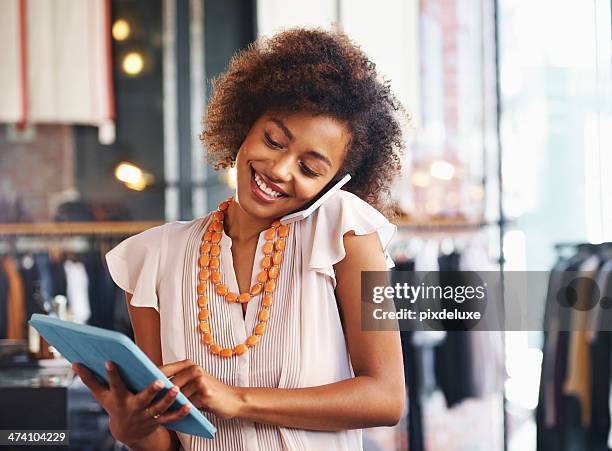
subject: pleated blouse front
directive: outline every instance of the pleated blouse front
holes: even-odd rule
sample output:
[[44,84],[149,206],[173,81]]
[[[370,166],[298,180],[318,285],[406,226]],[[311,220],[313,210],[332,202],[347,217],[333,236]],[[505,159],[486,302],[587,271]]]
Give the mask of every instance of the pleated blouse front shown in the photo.
[[[343,235],[351,229],[357,234],[378,232],[381,243],[385,249],[396,229],[378,211],[351,193],[340,191],[308,218],[290,225],[268,325],[258,344],[240,356],[224,359],[209,353],[208,348],[202,341],[198,326],[197,283],[199,248],[203,234],[211,220],[211,214],[191,221],[177,221],[153,228],[125,240],[107,254],[107,260],[112,277],[121,288],[133,294],[131,305],[155,308],[160,314],[162,358],[164,364],[189,359],[226,384],[244,387],[300,388],[327,384],[354,377],[334,293],[335,279],[333,265],[344,258]],[[361,430],[333,432],[312,431],[274,426],[237,419],[224,420],[209,412],[203,413],[218,429],[213,440],[177,433],[184,450],[252,450],[256,451],[325,449],[331,451],[352,451],[362,449]],[[208,283],[207,290],[211,330],[219,346],[232,348],[251,335],[258,320],[262,295],[251,298],[244,317],[241,303],[227,303]],[[222,280],[233,292],[239,292],[231,254],[232,239],[223,232],[221,240],[220,269]],[[264,231],[258,237],[250,287],[255,283],[263,255]]]

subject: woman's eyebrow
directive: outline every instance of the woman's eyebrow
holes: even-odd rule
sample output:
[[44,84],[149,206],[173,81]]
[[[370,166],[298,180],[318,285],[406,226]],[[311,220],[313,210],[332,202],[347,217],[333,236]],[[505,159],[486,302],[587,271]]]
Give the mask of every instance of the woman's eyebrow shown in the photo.
[[[292,141],[294,140],[294,136],[291,132],[279,118],[273,117],[269,119],[276,124],[284,133],[289,140]],[[319,152],[315,150],[308,150],[307,154],[321,161],[331,167],[333,166],[330,160],[326,156]]]
[[325,163],[330,167],[332,167],[332,164],[330,160],[324,155],[314,150],[309,150],[307,153],[308,155],[313,157]]
[[272,117],[270,120],[276,124],[284,133],[290,141],[293,141],[294,137],[292,133],[291,132],[280,119]]

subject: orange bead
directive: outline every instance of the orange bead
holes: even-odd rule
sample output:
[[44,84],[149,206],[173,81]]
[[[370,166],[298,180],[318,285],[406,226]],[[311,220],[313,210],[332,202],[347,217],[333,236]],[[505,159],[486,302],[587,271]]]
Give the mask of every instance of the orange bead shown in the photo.
[[208,231],[204,233],[203,237],[203,241],[207,242],[211,241],[212,236],[212,232]]
[[199,271],[198,276],[199,280],[200,280],[204,281],[208,279],[209,274],[209,270],[207,268],[203,268],[203,269]]
[[271,225],[271,227],[276,228],[280,226],[281,224],[280,220],[275,220]]
[[272,257],[272,263],[275,265],[280,265],[282,262],[282,253],[280,252],[275,252]]
[[265,332],[267,324],[265,322],[261,322],[257,324],[254,329],[254,334],[257,335],[261,335]]
[[248,347],[244,344],[240,344],[234,347],[234,354],[239,356],[245,353],[248,349]]
[[228,292],[225,296],[225,300],[229,302],[236,302],[238,298],[238,296],[237,294],[232,292]]
[[208,300],[207,296],[205,295],[201,295],[199,296],[198,297],[198,305],[201,309],[202,308],[206,307]]
[[200,247],[200,253],[205,254],[206,254],[210,251],[211,247],[211,244],[209,243],[203,243]]
[[247,338],[246,342],[245,342],[247,346],[251,347],[256,345],[257,344],[259,340],[259,336],[256,335],[252,335]]
[[202,321],[207,320],[209,316],[209,312],[208,309],[202,308],[204,309],[201,309],[198,315],[199,320]]
[[265,256],[262,260],[262,268],[267,269],[271,266],[271,257],[269,256]]
[[210,333],[210,327],[207,321],[200,321],[199,326],[200,331],[203,333]]
[[283,225],[278,228],[278,230],[279,236],[283,238],[287,236],[288,236],[289,230],[289,226],[287,225]]
[[209,349],[210,353],[216,355],[217,355],[220,353],[221,347],[217,344],[212,344]]
[[229,291],[226,285],[222,284],[218,284],[216,287],[216,291],[218,295],[223,296],[225,296],[228,292]]
[[278,239],[275,244],[275,249],[278,251],[283,251],[285,248],[285,243],[284,239]]
[[267,271],[265,270],[258,272],[257,280],[262,283],[265,283],[267,280]]
[[218,221],[222,221],[224,217],[224,213],[220,211],[214,211],[212,215],[213,220]]
[[269,229],[267,229],[264,235],[265,240],[271,240],[274,238],[276,230],[273,228]]
[[220,209],[218,210],[224,211],[228,208],[229,204],[229,202],[228,201],[224,201],[220,203],[218,208]]
[[198,294],[205,294],[206,290],[206,283],[202,282],[197,284],[197,290]]
[[218,269],[220,265],[220,263],[219,258],[215,258],[217,257],[210,259],[209,266],[212,269]]
[[215,232],[222,232],[223,228],[223,226],[221,222],[220,222],[217,221],[212,224],[212,230]]
[[220,282],[221,280],[221,275],[218,271],[214,271],[210,274],[210,278],[212,282],[216,284]]
[[211,242],[214,243],[219,243],[221,239],[221,233],[217,232],[213,232],[211,239]]
[[250,301],[251,297],[250,293],[241,293],[238,298],[239,302],[241,303],[245,303]]
[[255,283],[251,288],[250,292],[251,296],[256,296],[261,293],[263,286],[261,283]]
[[266,292],[273,292],[275,288],[276,285],[274,280],[268,280],[270,281],[266,282],[265,287],[264,287]]
[[213,338],[212,334],[208,333],[204,333],[202,338],[204,343],[208,345],[211,345],[213,342]]
[[218,245],[212,245],[210,249],[210,255],[214,257],[216,257],[220,255],[220,246]]
[[270,315],[270,311],[268,309],[265,309],[261,310],[258,316],[258,317],[261,322],[265,322],[269,320]]
[[277,278],[279,274],[279,270],[278,266],[272,266],[268,271],[268,275],[270,279],[275,279]]
[[232,357],[233,353],[233,350],[229,348],[225,348],[220,350],[220,356],[224,358],[228,358]]
[[199,263],[200,267],[204,268],[208,267],[210,260],[210,258],[206,255],[204,255],[199,258]]
[[268,241],[264,244],[263,249],[263,253],[267,255],[272,253],[273,247],[273,243],[269,241]]
[[265,307],[269,307],[272,305],[273,301],[273,299],[271,295],[264,295],[263,299],[262,300],[262,305]]

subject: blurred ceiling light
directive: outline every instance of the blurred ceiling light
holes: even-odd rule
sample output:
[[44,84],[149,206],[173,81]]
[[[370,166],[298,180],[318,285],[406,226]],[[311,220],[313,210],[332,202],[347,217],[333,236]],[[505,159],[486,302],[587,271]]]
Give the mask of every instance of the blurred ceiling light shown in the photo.
[[114,22],[112,29],[112,35],[114,39],[118,41],[122,41],[126,40],[129,36],[131,31],[129,23],[123,19],[119,19]]
[[452,164],[448,162],[443,160],[439,160],[432,163],[430,167],[430,173],[432,176],[441,180],[448,180],[452,179],[455,173],[455,168]]
[[417,186],[418,187],[427,187],[430,183],[430,178],[428,174],[426,172],[422,171],[415,171],[412,175],[411,180],[413,185]]
[[137,166],[126,162],[122,162],[115,168],[115,177],[129,188],[138,191],[142,191],[149,185],[153,183],[154,179],[152,175],[144,171]]
[[144,60],[142,55],[138,52],[130,52],[124,56],[122,63],[123,70],[126,74],[134,76],[139,74],[142,72],[144,65]]
[[237,184],[237,172],[236,167],[231,167],[226,173],[225,177],[225,181],[229,188],[234,189],[236,188]]

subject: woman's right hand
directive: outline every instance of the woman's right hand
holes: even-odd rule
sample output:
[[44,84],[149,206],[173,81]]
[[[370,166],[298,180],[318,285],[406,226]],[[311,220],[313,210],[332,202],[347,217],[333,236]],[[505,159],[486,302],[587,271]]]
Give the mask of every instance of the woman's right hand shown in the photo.
[[[130,447],[154,433],[159,426],[165,423],[177,421],[184,417],[189,411],[189,406],[187,405],[173,412],[165,412],[174,402],[178,393],[178,387],[174,387],[156,402],[152,403],[153,399],[163,387],[161,381],[156,381],[137,394],[133,394],[127,389],[120,376],[114,363],[107,361],[106,366],[109,384],[109,388],[99,382],[87,367],[76,363],[72,365],[73,369],[92,393],[95,398],[109,415],[109,428],[115,439]],[[159,382],[159,388],[155,383]]]

